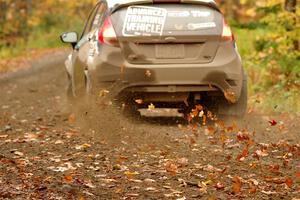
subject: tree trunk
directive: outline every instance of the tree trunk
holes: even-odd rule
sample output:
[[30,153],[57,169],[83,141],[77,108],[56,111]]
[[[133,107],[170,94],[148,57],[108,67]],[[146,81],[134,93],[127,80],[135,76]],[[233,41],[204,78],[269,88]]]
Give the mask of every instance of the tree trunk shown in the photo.
[[296,12],[296,8],[297,0],[285,0],[285,9],[289,12],[294,12],[295,13]]
[[[296,13],[296,10],[297,0],[285,0],[285,10],[289,12]],[[300,36],[298,40],[294,40],[293,43],[294,41],[294,49],[300,51]],[[296,27],[297,20],[296,16],[294,19],[294,24]]]

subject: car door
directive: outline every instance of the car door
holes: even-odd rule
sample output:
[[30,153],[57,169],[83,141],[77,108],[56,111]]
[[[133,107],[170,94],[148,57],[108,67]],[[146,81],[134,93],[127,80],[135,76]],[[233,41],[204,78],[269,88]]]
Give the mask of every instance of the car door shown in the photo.
[[91,47],[91,42],[93,38],[97,33],[97,31],[100,27],[104,17],[107,10],[107,3],[104,1],[99,1],[96,5],[91,12],[86,23],[80,39],[77,44],[76,44],[72,53],[69,57],[70,57],[71,62],[70,62],[72,66],[70,71],[71,77],[70,77],[72,92],[73,96],[80,96],[87,92],[89,89],[88,83],[89,81],[87,68],[87,64],[90,51]]

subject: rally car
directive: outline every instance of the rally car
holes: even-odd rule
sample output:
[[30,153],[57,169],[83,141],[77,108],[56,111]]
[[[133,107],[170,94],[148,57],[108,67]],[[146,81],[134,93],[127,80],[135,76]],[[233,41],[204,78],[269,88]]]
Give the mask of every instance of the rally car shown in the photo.
[[150,105],[169,107],[176,105],[182,105],[188,108],[197,103],[204,101],[211,103],[216,109],[219,114],[224,114],[241,116],[245,114],[247,106],[247,78],[244,71],[233,33],[214,0],[122,0],[118,2],[101,0],[95,5],[88,18],[82,34],[78,36],[76,32],[66,32],[61,35],[61,41],[72,44],[73,50],[66,61],[66,67],[69,80],[68,94],[74,97],[79,97],[86,94],[99,94],[99,91],[110,91],[114,86],[116,96],[122,95],[129,101],[137,103],[140,107]]

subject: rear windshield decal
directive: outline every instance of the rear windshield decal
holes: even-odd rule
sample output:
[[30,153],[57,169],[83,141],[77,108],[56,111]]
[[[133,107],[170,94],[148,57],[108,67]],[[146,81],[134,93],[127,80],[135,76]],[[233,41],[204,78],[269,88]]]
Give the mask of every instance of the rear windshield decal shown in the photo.
[[188,29],[191,30],[196,30],[203,29],[214,28],[216,27],[216,23],[214,22],[207,22],[205,23],[189,23],[187,26]]
[[188,11],[168,11],[168,17],[181,18],[189,17],[190,16],[190,12]]
[[160,36],[162,35],[166,19],[167,14],[167,10],[166,9],[158,8],[143,6],[130,6],[132,7],[128,7],[123,27],[123,31],[122,32],[124,36]]
[[191,12],[193,17],[209,17],[211,14],[211,12],[207,11],[202,11],[192,10]]
[[184,18],[192,16],[192,17],[197,18],[205,18],[210,16],[211,14],[212,13],[208,11],[192,10],[190,11],[168,11],[168,17],[177,18]]

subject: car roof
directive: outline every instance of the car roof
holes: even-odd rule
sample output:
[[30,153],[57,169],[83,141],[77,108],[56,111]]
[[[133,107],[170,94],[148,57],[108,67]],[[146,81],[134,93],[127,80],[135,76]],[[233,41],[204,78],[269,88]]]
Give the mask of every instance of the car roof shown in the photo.
[[[113,8],[117,6],[119,6],[123,4],[137,3],[151,3],[154,1],[152,0],[107,0],[108,6],[109,8]],[[182,3],[198,3],[211,4],[215,6],[216,6],[216,2],[213,0],[181,0]]]

